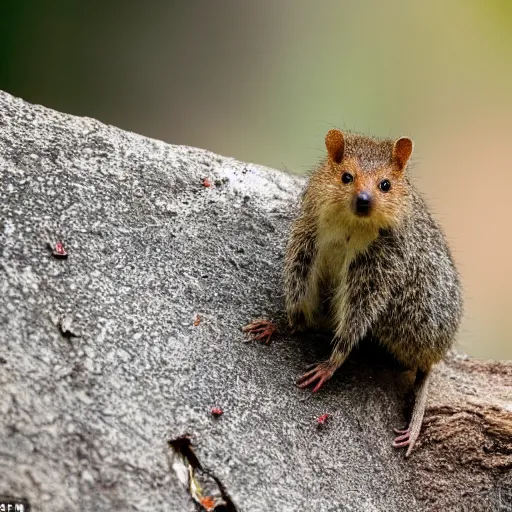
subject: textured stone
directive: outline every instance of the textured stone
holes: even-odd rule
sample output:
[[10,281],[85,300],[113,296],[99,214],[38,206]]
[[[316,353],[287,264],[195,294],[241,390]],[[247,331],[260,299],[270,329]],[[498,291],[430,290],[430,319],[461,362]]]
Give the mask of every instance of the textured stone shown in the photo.
[[[459,510],[506,510],[512,507],[510,437],[506,432],[512,423],[511,366],[497,363],[487,365],[453,357],[436,372],[424,438],[409,461],[391,448],[392,427],[404,425],[404,402],[412,380],[379,350],[360,350],[317,395],[293,385],[305,365],[326,354],[329,340],[311,335],[298,339],[279,335],[269,347],[248,341],[239,328],[250,319],[264,315],[280,319],[283,306],[280,278],[285,239],[304,179],[192,148],[167,145],[87,119],[58,113],[0,92],[0,493],[27,497],[34,510],[113,510],[192,511],[196,508],[168,464],[166,439],[192,433],[200,462],[218,477],[240,511],[344,510],[348,511]],[[50,249],[60,239],[68,252],[68,259],[54,259]],[[318,429],[315,418],[327,412],[332,416]],[[209,410],[219,405],[225,413],[214,420]],[[207,177],[213,186],[202,186]]]

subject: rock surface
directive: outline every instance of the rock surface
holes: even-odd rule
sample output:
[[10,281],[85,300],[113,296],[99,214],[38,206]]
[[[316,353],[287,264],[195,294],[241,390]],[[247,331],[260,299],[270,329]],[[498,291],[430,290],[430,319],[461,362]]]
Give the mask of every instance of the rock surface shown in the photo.
[[[293,382],[306,365],[325,354],[329,344],[317,335],[298,339],[279,335],[270,346],[249,342],[239,328],[254,316],[280,317],[283,308],[280,273],[287,232],[303,179],[192,148],[167,145],[87,119],[61,114],[0,92],[0,494],[26,497],[35,511],[106,510],[194,511],[196,506],[169,466],[167,440],[188,433],[193,434],[197,458],[220,480],[239,511],[297,511],[510,510],[512,506],[512,366],[507,363],[482,363],[454,355],[436,371],[422,440],[409,460],[391,448],[392,427],[404,425],[404,405],[412,379],[382,354],[369,348],[354,355],[320,393],[298,390]],[[69,255],[66,259],[53,258],[49,249],[61,240]],[[225,414],[215,419],[209,414],[213,406],[221,406]],[[325,425],[317,427],[317,416],[331,414]]]

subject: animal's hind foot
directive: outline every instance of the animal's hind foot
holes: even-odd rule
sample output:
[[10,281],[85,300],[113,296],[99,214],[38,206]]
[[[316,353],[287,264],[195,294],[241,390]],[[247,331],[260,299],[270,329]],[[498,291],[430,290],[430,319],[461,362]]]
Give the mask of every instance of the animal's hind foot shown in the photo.
[[405,429],[393,429],[397,435],[392,443],[393,447],[398,448],[407,448],[406,452],[405,457],[409,457],[419,437],[421,427],[421,423],[418,429],[413,425]]

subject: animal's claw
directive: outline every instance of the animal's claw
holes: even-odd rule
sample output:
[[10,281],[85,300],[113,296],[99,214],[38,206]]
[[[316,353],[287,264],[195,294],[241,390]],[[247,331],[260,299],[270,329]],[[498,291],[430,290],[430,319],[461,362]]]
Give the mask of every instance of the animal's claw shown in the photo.
[[316,365],[310,370],[305,373],[298,379],[297,383],[298,387],[304,389],[312,384],[316,383],[315,387],[313,388],[313,392],[317,392],[323,385],[327,380],[331,378],[335,370],[330,363],[321,363]]
[[272,321],[263,319],[258,319],[242,327],[242,331],[247,333],[252,336],[253,339],[264,342],[265,344],[269,344],[271,340],[272,335],[277,331],[277,327]]

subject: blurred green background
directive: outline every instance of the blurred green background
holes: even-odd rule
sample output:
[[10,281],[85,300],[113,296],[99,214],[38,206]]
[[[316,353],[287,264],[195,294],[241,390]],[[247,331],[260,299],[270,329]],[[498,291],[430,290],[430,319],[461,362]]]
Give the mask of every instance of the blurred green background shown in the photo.
[[512,174],[510,152],[512,136],[512,4],[511,0],[349,1],[260,0],[256,2],[226,1],[143,1],[5,0],[0,4],[0,88],[27,100],[67,112],[90,117],[172,143],[197,146],[245,160],[302,174],[323,156],[323,135],[333,126],[391,138],[407,134],[415,140],[415,165],[411,172],[444,227],[462,273],[467,304],[465,321],[459,337],[459,348],[475,356],[512,359],[512,333],[511,206]]

